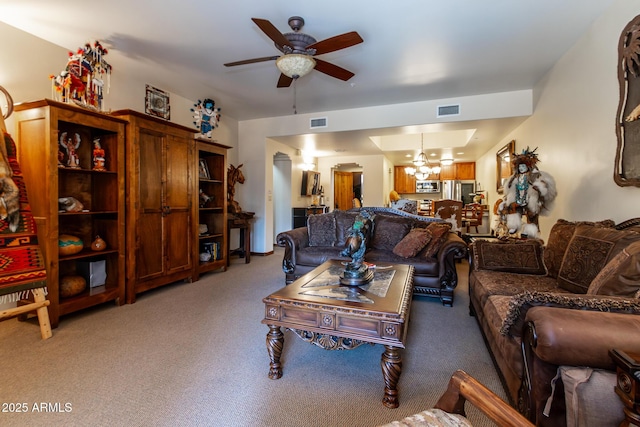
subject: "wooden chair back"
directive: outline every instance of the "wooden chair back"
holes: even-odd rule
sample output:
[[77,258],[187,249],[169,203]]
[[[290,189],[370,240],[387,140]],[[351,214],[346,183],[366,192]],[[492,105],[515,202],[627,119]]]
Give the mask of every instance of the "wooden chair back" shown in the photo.
[[463,205],[462,201],[447,199],[433,200],[433,207],[434,217],[439,218],[452,224],[452,230],[459,233],[462,227],[462,215]]
[[475,227],[477,233],[478,231],[478,227],[482,225],[483,221],[483,217],[485,205],[480,204],[476,203],[471,203],[464,206],[462,214],[462,218],[464,225],[465,223],[467,233],[469,233],[471,227]]

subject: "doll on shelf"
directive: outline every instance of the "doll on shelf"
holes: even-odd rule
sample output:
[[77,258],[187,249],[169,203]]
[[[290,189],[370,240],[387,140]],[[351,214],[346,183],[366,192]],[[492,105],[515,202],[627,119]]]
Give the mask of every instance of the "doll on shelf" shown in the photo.
[[60,137],[60,145],[66,150],[67,156],[67,167],[74,169],[80,169],[79,158],[77,151],[79,147],[81,142],[81,138],[79,134],[75,132],[73,140],[71,137],[67,137],[68,133],[67,132],[63,132]]
[[100,139],[96,138],[93,142],[94,146],[93,151],[93,170],[98,171],[106,171],[105,164],[105,150],[101,146]]

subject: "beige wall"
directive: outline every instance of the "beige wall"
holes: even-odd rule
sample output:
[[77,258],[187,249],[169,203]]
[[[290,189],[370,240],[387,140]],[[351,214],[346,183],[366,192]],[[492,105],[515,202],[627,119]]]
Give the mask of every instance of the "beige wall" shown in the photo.
[[596,220],[610,218],[618,222],[640,215],[640,189],[633,187],[619,187],[613,181],[614,159],[616,149],[615,118],[619,97],[617,77],[617,45],[620,34],[625,25],[640,12],[640,0],[620,0],[596,21],[586,34],[570,49],[536,87],[534,114],[510,135],[498,144],[477,162],[477,178],[489,191],[489,204],[493,205],[498,196],[495,191],[495,152],[510,140],[515,139],[517,152],[527,147],[533,148],[538,147],[540,161],[539,168],[550,173],[557,181],[558,197],[555,206],[549,217],[541,218],[540,225],[543,238],[547,238],[550,229],[558,218],[574,220]]

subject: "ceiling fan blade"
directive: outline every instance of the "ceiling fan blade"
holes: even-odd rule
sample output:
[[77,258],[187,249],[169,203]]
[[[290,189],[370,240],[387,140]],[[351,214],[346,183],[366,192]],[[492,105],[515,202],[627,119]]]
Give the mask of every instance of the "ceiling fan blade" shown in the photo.
[[293,79],[289,77],[284,74],[281,74],[279,79],[277,85],[278,88],[289,87],[291,84],[293,80]]
[[355,75],[355,74],[345,69],[325,61],[318,59],[319,58],[314,58],[316,62],[315,70],[319,71],[330,76],[344,81],[348,80]]
[[281,47],[286,46],[290,46],[289,40],[269,21],[264,19],[256,18],[251,18],[254,23],[272,40],[276,43],[276,45]]
[[223,64],[228,67],[241,65],[254,63],[267,61],[279,59],[279,56],[268,56],[270,57],[265,57],[249,59],[245,60],[228,63]]
[[312,44],[306,47],[309,49],[315,49],[316,51],[315,55],[318,55],[331,52],[349,47],[363,42],[363,40],[356,31],[351,32],[329,38]]

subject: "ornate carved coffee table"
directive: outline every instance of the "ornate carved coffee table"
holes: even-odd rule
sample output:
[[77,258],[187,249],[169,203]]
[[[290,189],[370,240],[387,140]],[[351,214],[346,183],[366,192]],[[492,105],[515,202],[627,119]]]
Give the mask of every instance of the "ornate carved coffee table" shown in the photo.
[[269,379],[278,379],[283,375],[280,359],[284,343],[283,327],[289,329],[302,339],[325,349],[336,350],[353,349],[365,343],[382,344],[385,349],[381,357],[381,365],[385,386],[383,405],[393,408],[398,407],[398,393],[397,384],[401,373],[402,363],[399,349],[404,348],[407,331],[412,293],[414,268],[406,265],[389,265],[376,267],[374,279],[369,284],[358,287],[340,286],[339,274],[345,269],[339,260],[329,260],[287,286],[263,299],[265,306],[265,319],[261,322],[269,326],[266,343],[270,359]]

